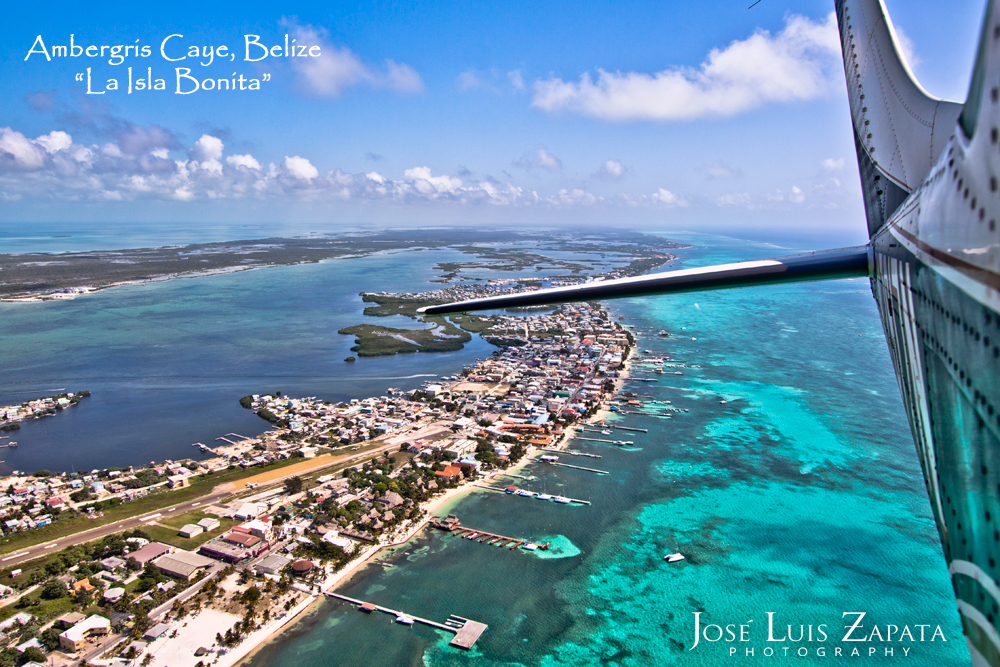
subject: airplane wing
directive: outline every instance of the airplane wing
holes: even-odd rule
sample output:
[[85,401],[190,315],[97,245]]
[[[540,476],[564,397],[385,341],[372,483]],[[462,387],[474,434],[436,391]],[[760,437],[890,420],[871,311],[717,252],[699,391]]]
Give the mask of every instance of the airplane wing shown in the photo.
[[657,273],[627,278],[589,282],[581,285],[546,289],[425,307],[417,311],[429,315],[437,315],[472,311],[663,294],[689,292],[771,284],[862,277],[870,276],[869,246],[860,246],[832,250],[818,251],[770,259],[727,264]]

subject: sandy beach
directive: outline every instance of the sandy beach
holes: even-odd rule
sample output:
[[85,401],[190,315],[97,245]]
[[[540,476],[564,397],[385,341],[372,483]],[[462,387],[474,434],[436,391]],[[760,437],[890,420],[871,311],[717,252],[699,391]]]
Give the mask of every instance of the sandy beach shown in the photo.
[[[390,543],[383,545],[372,545],[363,551],[343,568],[323,581],[320,587],[323,593],[331,591],[345,583],[384,550],[402,546],[414,538],[428,523],[433,517],[445,515],[468,494],[475,492],[488,492],[469,481],[428,501],[425,507],[427,513],[423,519],[408,527]],[[294,608],[284,617],[250,635],[241,645],[215,662],[218,667],[231,667],[252,656],[258,651],[272,642],[280,639],[283,633],[294,625],[294,621],[302,619],[316,611],[325,596],[317,593]],[[587,420],[566,428],[558,441],[552,444],[552,449],[564,449],[575,435],[575,429],[586,424],[603,421],[615,412],[602,408],[597,411],[594,416]],[[521,460],[504,470],[493,472],[475,481],[481,483],[491,481],[508,473],[516,473],[537,459],[526,454]],[[613,395],[619,391],[628,377],[632,358],[630,354],[615,381]]]

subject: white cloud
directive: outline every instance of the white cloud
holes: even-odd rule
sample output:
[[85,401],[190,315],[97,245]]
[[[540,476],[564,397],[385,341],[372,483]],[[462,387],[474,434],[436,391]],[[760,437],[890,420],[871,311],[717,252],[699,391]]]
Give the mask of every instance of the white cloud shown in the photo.
[[[596,195],[583,186],[562,187],[550,194],[527,190],[509,181],[501,182],[487,176],[477,181],[467,169],[459,176],[435,173],[427,165],[407,169],[397,178],[377,172],[351,174],[338,168],[323,172],[306,157],[298,155],[285,156],[282,161],[268,163],[266,170],[252,154],[225,156],[223,143],[217,136],[205,135],[186,147],[178,145],[177,150],[187,152],[189,159],[170,159],[167,148],[153,148],[139,156],[126,152],[115,142],[87,145],[74,144],[69,134],[58,130],[33,140],[10,128],[0,128],[0,201],[30,201],[117,202],[154,201],[191,202],[194,207],[199,201],[253,199],[265,201],[369,201],[408,205],[432,202],[453,206],[568,207],[685,207],[689,202],[663,188],[651,195]],[[526,156],[527,167],[558,169],[562,163],[542,146]],[[603,166],[610,175],[628,173],[617,160],[607,160]],[[59,148],[50,153],[43,144]]]
[[622,164],[622,163],[616,160],[608,159],[601,167],[598,173],[598,177],[610,180],[619,180],[624,176],[626,169]]
[[28,139],[22,134],[8,127],[0,128],[0,167],[8,165],[21,170],[32,170],[39,169],[45,165],[45,151],[42,147]]
[[902,52],[902,56],[907,64],[912,69],[919,65],[922,61],[916,53],[914,44],[907,34],[903,30],[900,26],[893,24],[893,28],[897,39],[897,44]]
[[744,40],[736,40],[723,49],[713,49],[699,68],[674,68],[651,74],[637,72],[613,73],[598,69],[596,82],[589,73],[583,73],[577,83],[558,78],[536,81],[532,105],[550,113],[568,112],[614,121],[651,120],[669,122],[712,116],[731,116],[771,102],[786,102],[816,98],[826,93],[836,72],[840,48],[835,15],[831,13],[824,22],[815,23],[802,16],[790,16],[783,31],[776,35],[760,30]]
[[422,79],[418,73],[411,67],[405,64],[397,63],[390,59],[385,60],[386,72],[384,83],[385,87],[401,93],[420,93],[424,91],[425,87]]
[[417,167],[403,171],[405,180],[413,184],[417,191],[425,195],[433,195],[439,193],[455,193],[462,185],[462,180],[455,178],[451,178],[445,175],[434,177],[429,167]]
[[60,150],[64,150],[72,146],[72,137],[68,133],[61,131],[53,131],[48,134],[37,137],[35,141],[43,146],[47,152],[54,153]]
[[283,165],[286,172],[299,179],[309,181],[319,176],[319,171],[308,159],[297,156],[290,157],[286,155]]
[[826,158],[820,163],[823,170],[832,172],[842,170],[845,164],[845,160],[841,157],[836,159],[832,158]]
[[652,200],[671,208],[674,207],[688,207],[688,202],[679,197],[674,193],[663,188],[659,188],[651,197]]
[[534,153],[527,153],[520,159],[513,164],[519,167],[529,169],[534,167],[546,169],[552,171],[556,171],[562,168],[562,161],[547,151],[544,146],[538,146]]
[[523,90],[525,87],[523,76],[520,70],[514,70],[507,73],[507,77],[514,89],[519,90]]
[[199,161],[216,161],[220,159],[223,153],[224,145],[222,141],[216,137],[204,133],[196,142],[191,152],[192,157]]
[[384,71],[363,62],[347,47],[337,47],[326,40],[325,30],[308,25],[299,25],[294,20],[283,19],[281,24],[290,30],[290,35],[300,43],[320,46],[321,53],[319,57],[290,58],[292,67],[299,75],[301,84],[306,91],[321,97],[337,97],[349,88],[363,83],[373,88],[385,88],[401,93],[418,93],[424,91],[424,84],[419,74],[411,66],[386,59]]
[[582,204],[587,205],[591,205],[597,202],[597,198],[590,193],[580,188],[575,188],[571,189],[562,189],[554,196],[547,199],[552,203],[568,205],[577,205]]
[[249,169],[260,170],[262,165],[250,154],[246,154],[244,155],[231,155],[226,158],[226,163],[235,167],[245,167]]

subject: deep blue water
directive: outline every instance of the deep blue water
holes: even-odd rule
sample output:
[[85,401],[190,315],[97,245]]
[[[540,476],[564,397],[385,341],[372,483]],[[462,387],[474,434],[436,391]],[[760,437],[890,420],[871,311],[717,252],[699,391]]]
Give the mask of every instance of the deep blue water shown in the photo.
[[215,438],[231,432],[254,436],[268,425],[238,404],[241,395],[279,390],[290,396],[316,396],[333,401],[383,394],[387,387],[414,388],[431,376],[457,373],[464,364],[491,353],[493,348],[477,337],[461,351],[447,355],[411,354],[345,363],[355,338],[338,334],[338,329],[365,321],[403,328],[423,326],[406,317],[365,318],[359,291],[379,289],[406,291],[429,288],[435,262],[463,257],[451,251],[405,252],[297,266],[270,268],[216,276],[111,288],[70,301],[0,304],[0,406],[66,390],[91,390],[92,396],[52,417],[26,422],[16,434],[18,449],[5,449],[0,470],[65,470],[137,464],[198,455],[191,443],[213,444]]

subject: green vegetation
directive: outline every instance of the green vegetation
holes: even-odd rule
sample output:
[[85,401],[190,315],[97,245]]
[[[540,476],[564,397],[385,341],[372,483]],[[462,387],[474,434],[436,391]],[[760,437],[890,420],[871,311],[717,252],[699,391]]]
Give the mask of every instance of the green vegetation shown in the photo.
[[292,495],[299,493],[303,490],[303,481],[300,476],[296,475],[285,480],[284,485],[285,494]]
[[344,362],[354,362],[356,361],[356,357],[352,355],[345,358]]
[[250,409],[252,406],[253,399],[251,395],[247,395],[240,398],[239,401],[240,405],[245,409]]
[[6,424],[0,427],[0,431],[7,432],[17,431],[21,428],[19,423],[12,423],[10,424]]
[[272,424],[281,425],[287,425],[287,423],[270,410],[262,407],[256,411],[258,416]]
[[451,318],[451,321],[466,331],[474,333],[493,334],[492,327],[495,323],[494,319],[475,315],[456,315]]
[[43,543],[81,531],[133,517],[206,495],[217,485],[257,475],[261,473],[301,462],[301,460],[288,459],[265,466],[251,468],[244,470],[239,468],[214,474],[191,482],[190,486],[175,490],[157,489],[145,497],[104,510],[103,516],[93,519],[80,515],[59,519],[50,525],[12,534],[0,540],[0,554],[16,551],[32,545]]
[[212,531],[208,531],[191,538],[184,538],[179,536],[178,532],[184,525],[195,524],[202,519],[211,516],[203,512],[190,512],[178,516],[160,519],[154,524],[148,525],[144,530],[150,535],[151,539],[185,550],[195,550],[203,544],[229,530],[237,522],[228,518],[221,518],[219,527]]
[[432,328],[416,330],[400,329],[364,324],[340,329],[337,333],[356,336],[355,346],[350,349],[362,357],[387,356],[402,353],[425,352],[443,352],[460,350],[472,339],[470,334],[457,328],[447,321],[434,318],[428,320],[438,325]]
[[369,306],[365,308],[363,314],[367,316],[380,316],[403,315],[418,319],[420,315],[416,312],[418,308],[444,303],[439,300],[428,299],[421,296],[390,296],[378,294],[361,293],[362,301],[366,303],[375,303],[375,306]]

